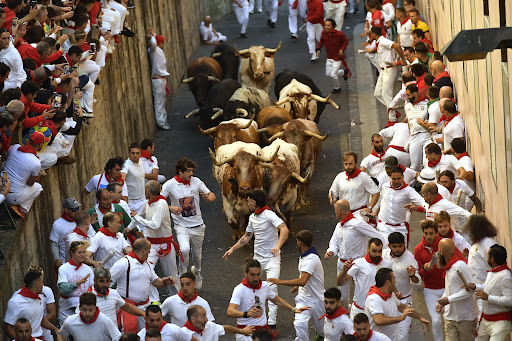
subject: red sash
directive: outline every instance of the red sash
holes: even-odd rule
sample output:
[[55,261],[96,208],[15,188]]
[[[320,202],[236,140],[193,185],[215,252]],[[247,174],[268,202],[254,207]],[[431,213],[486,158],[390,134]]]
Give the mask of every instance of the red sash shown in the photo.
[[184,261],[183,255],[177,242],[175,241],[174,240],[172,235],[169,237],[152,238],[148,237],[147,240],[153,244],[165,244],[167,245],[166,249],[161,248],[157,253],[158,258],[159,257],[163,257],[168,255],[172,249],[172,246],[174,246],[175,250],[179,255],[181,260]]

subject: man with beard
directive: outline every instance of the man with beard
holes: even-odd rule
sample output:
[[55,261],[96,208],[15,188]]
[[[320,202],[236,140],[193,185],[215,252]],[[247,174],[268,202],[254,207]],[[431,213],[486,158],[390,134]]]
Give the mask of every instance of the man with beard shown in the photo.
[[433,221],[437,223],[438,227],[439,236],[443,238],[449,238],[453,240],[456,246],[463,254],[467,259],[471,246],[465,238],[457,232],[453,231],[451,228],[451,222],[450,215],[445,211],[440,211],[436,216]]
[[171,340],[176,341],[197,341],[197,338],[188,333],[181,328],[174,324],[168,323],[163,320],[161,308],[157,305],[150,305],[145,312],[145,319],[146,321],[145,328],[140,331],[137,335],[139,336],[141,340],[145,340],[146,334],[148,330],[154,328],[160,331],[161,337],[163,341]]
[[14,331],[16,336],[15,341],[42,341],[42,340],[38,338],[34,338],[31,336],[32,332],[32,328],[29,320],[23,317],[17,320],[15,325],[14,327]]
[[411,168],[420,172],[423,158],[423,147],[430,139],[429,131],[418,123],[418,119],[424,120],[428,119],[428,99],[420,99],[417,85],[411,84],[406,87],[406,94],[408,101],[404,108],[408,124],[411,137],[409,146],[409,150],[411,161]]
[[450,191],[450,196],[449,200],[455,203],[459,206],[471,212],[473,205],[476,206],[477,213],[482,213],[482,204],[480,200],[476,195],[474,191],[464,180],[456,179],[454,173],[449,170],[445,170],[439,174],[439,183],[445,187]]
[[361,161],[361,172],[367,172],[372,178],[378,179],[384,171],[384,165],[385,159],[389,156],[383,146],[383,137],[378,134],[372,134],[372,140],[371,145],[374,147],[371,153]]
[[[396,296],[400,301],[400,303],[412,306],[413,283],[418,285],[420,278],[418,272],[418,264],[411,252],[406,249],[404,236],[398,232],[393,232],[388,236],[389,245],[388,243],[389,248],[383,251],[383,258],[389,261],[390,265],[390,269],[392,269],[396,283],[396,289],[400,294]],[[411,319],[408,315],[404,320],[399,323],[398,328],[400,339],[405,341],[408,340],[409,331],[411,324]]]
[[382,259],[383,242],[377,238],[371,238],[368,243],[367,253],[364,257],[354,260],[350,258],[344,263],[343,268],[337,277],[337,285],[339,286],[343,285],[353,279],[355,282],[354,301],[351,307],[350,316],[352,320],[356,314],[364,312],[365,301],[369,290],[375,283],[375,276],[379,268],[389,267],[389,261]]
[[372,330],[370,324],[368,317],[365,313],[359,313],[353,318],[354,324],[354,335],[358,341],[392,341],[387,336],[379,332]]
[[[338,174],[334,180],[329,191],[329,199],[332,206],[339,200],[343,199],[347,200],[352,212],[355,216],[359,216],[363,212],[367,214],[371,213],[373,208],[377,204],[380,195],[378,186],[373,181],[369,175],[357,168],[357,155],[354,151],[344,152],[343,159],[345,171]],[[370,206],[368,208],[368,197],[371,196]]]
[[146,202],[145,195],[145,172],[143,164],[140,162],[141,152],[141,146],[137,143],[132,143],[129,147],[129,158],[124,161],[121,173],[122,180],[126,182],[128,194],[128,202],[130,209],[139,213]]
[[472,341],[475,337],[477,319],[479,312],[475,296],[471,291],[465,290],[463,276],[465,279],[466,283],[473,283],[473,277],[465,259],[456,248],[452,239],[444,238],[439,243],[439,255],[438,264],[444,268],[443,276],[445,279],[445,292],[442,298],[438,300],[436,311],[440,314],[444,310],[446,340]]
[[404,182],[409,185],[414,187],[416,180],[420,173],[413,170],[398,162],[397,157],[391,155],[386,158],[384,165],[385,172],[377,179],[379,182],[379,186],[382,191],[382,185],[387,182],[387,183],[391,183],[391,173],[394,168],[398,167],[402,169],[403,173]]
[[[375,278],[375,285],[370,288],[365,304],[365,311],[370,320],[370,324],[373,330],[381,332],[392,340],[403,340],[404,338],[399,338],[399,324],[408,317],[413,317],[419,320],[427,326],[427,331],[430,331],[430,322],[423,317],[407,304],[400,302],[397,298],[395,293],[397,290],[395,277],[393,271],[388,268],[382,268],[377,271]],[[407,338],[407,334],[403,336]]]
[[324,322],[324,341],[338,341],[342,335],[349,335],[354,333],[353,325],[348,316],[348,312],[341,304],[341,293],[339,289],[335,288],[328,288],[324,294],[324,299],[325,313],[321,318],[321,319],[325,317]]
[[[267,299],[280,308],[299,314],[303,311],[310,309],[307,307],[295,308],[278,296],[272,288],[270,284],[261,280],[261,266],[259,261],[255,259],[246,260],[244,272],[245,277],[240,284],[235,287],[227,310],[227,316],[237,318],[237,324],[238,328],[244,328],[247,326],[253,326],[257,329],[270,329],[267,322],[265,307],[265,302]],[[240,341],[244,340],[249,341],[251,340],[250,336],[237,335],[236,340]],[[277,336],[277,330],[273,329],[271,332],[274,338]]]

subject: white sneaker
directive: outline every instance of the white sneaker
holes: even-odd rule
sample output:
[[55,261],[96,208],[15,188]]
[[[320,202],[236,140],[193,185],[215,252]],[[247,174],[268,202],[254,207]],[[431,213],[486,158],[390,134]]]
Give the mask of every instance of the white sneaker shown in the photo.
[[194,274],[196,278],[196,289],[199,290],[202,288],[202,281],[203,279],[200,273],[201,272],[196,271],[195,266],[192,266],[191,268],[191,272],[194,273]]
[[94,116],[95,115],[91,112],[83,111],[83,115],[82,116],[86,118],[93,118]]
[[312,53],[312,56],[310,60],[313,62],[319,59],[319,58],[316,53]]

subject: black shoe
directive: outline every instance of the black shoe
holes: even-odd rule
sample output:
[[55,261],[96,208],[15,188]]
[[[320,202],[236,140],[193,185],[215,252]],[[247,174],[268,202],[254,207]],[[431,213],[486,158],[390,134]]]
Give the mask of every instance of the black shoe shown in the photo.
[[276,26],[276,24],[272,22],[270,25],[271,28],[275,28]]
[[344,73],[343,78],[346,82],[348,80],[348,76],[347,73],[348,73],[346,69],[344,69]]
[[97,80],[93,83],[96,85],[100,85],[100,83],[99,79],[95,79]]
[[270,19],[267,20],[267,25],[270,26],[271,26],[271,22],[272,23]]
[[341,89],[339,88],[337,89],[333,89],[331,92],[332,94],[337,93],[341,93]]
[[122,31],[121,30],[120,34],[125,36],[128,37],[134,37],[135,35],[135,33],[128,28],[126,27],[124,27]]
[[245,33],[241,33],[240,36],[240,38],[245,38],[243,39],[247,38],[247,35]]
[[136,8],[136,6],[132,1],[128,1],[127,3],[127,7],[128,9],[132,9]]
[[359,13],[359,6],[355,6],[354,11],[355,14]]

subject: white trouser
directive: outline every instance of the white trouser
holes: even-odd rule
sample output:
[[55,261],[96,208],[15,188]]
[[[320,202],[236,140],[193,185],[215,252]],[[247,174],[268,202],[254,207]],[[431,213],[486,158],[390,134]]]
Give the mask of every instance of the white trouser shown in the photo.
[[[280,256],[276,257],[263,257],[256,255],[253,257],[260,262],[262,272],[265,272],[265,278],[280,278],[280,269],[281,261]],[[277,306],[269,300],[268,303],[268,325],[276,325]],[[278,290],[277,285],[270,286],[276,295],[278,295]]]
[[6,199],[5,200],[6,204],[15,206],[18,205],[22,207],[26,212],[29,212],[34,200],[38,197],[40,193],[43,189],[40,183],[36,182],[31,186],[26,185],[20,190],[16,192],[12,191],[6,195]]
[[187,272],[188,267],[189,263],[189,254],[192,250],[192,255],[194,259],[195,272],[200,274],[201,270],[202,247],[203,239],[204,239],[205,225],[203,224],[197,227],[193,228],[189,228],[179,225],[175,224],[175,229],[178,241],[183,257],[183,262],[180,258],[179,273],[181,275]]
[[119,12],[111,10],[112,9],[102,9],[103,15],[101,16],[102,20],[102,24],[101,31],[105,32],[109,30],[111,31],[112,35],[116,35],[120,33],[119,27],[119,23],[121,19],[121,15]]
[[46,341],[54,341],[53,335],[52,334],[50,330],[45,328],[41,327],[43,331],[42,338]]
[[[409,331],[411,326],[412,320],[410,316],[407,316],[405,320],[399,322],[398,326],[399,330],[398,341],[408,341],[409,335]],[[410,295],[408,298],[400,300],[400,303],[405,304],[412,306],[412,298]]]
[[237,4],[237,3],[233,2],[233,7],[235,14],[236,17],[240,25],[241,24],[242,25],[241,30],[241,34],[245,34],[246,32],[249,20],[249,4],[247,0],[242,0],[238,2],[242,5],[241,9]]
[[219,42],[223,42],[227,41],[227,37],[219,32],[217,30],[217,35],[216,35],[212,32],[209,33],[208,39],[205,39],[209,42],[214,43]]
[[324,304],[321,300],[316,301],[312,301],[306,300],[299,295],[294,298],[296,303],[295,308],[299,308],[308,306],[312,307],[308,310],[306,310],[299,314],[295,314],[295,316],[293,324],[295,328],[296,334],[295,341],[309,341],[309,320],[311,319],[317,334],[323,336],[323,330],[324,324],[323,319],[319,320],[320,317],[325,314]]
[[[249,6],[251,12],[254,12],[255,7],[257,11],[261,11],[262,9],[262,0],[250,0],[249,4],[250,8]],[[255,4],[256,2],[256,6]]]
[[377,70],[379,73],[380,75],[380,68],[377,56],[377,54],[375,53],[371,54],[367,53],[365,54],[368,59],[371,63]]
[[444,337],[442,325],[442,318],[441,314],[437,313],[435,309],[439,299],[443,296],[445,289],[432,289],[424,288],[423,292],[427,307],[431,318],[432,324],[432,331],[435,341],[443,341]]
[[[180,283],[178,279],[177,267],[176,262],[176,251],[173,246],[171,251],[165,256],[161,257],[158,256],[158,252],[163,248],[167,248],[165,244],[152,244],[150,252],[148,256],[148,261],[154,270],[157,262],[160,262],[162,269],[164,275],[162,277],[172,276],[175,281],[175,286],[169,286],[170,296],[177,294],[180,288]],[[160,299],[158,289],[152,285],[150,287],[150,301],[152,302],[156,301],[160,302]]]
[[374,95],[380,102],[386,106],[387,108],[393,99],[393,86],[397,76],[397,70],[395,67],[391,67],[380,71],[380,72],[375,88]]
[[93,112],[94,92],[95,88],[95,84],[89,80],[89,82],[82,88],[81,89],[82,93],[82,97],[80,100],[80,104],[85,110],[89,112]]
[[512,330],[512,321],[497,321],[493,322],[482,319],[478,328],[478,335],[476,339],[478,341],[488,341],[486,340],[495,341],[505,341]]
[[112,32],[117,32],[118,35],[123,29],[126,16],[128,14],[128,10],[126,7],[119,3],[113,0],[109,1],[109,3],[110,7],[114,10],[119,13],[120,17],[118,21],[116,21],[116,25],[112,28]]
[[411,161],[409,153],[405,152],[403,152],[394,148],[391,147],[386,150],[387,155],[388,154],[396,157],[398,161],[398,163],[406,167],[410,167]]
[[[379,221],[377,225],[377,229],[382,235],[383,240],[385,245],[385,248],[389,248],[388,243],[388,238],[391,233],[395,232],[399,232],[403,234],[406,242],[407,244],[407,236],[408,234],[406,225],[403,223],[399,226],[393,226],[386,223],[382,222]],[[407,249],[407,245],[406,243],[406,247]]]
[[166,90],[167,82],[165,78],[159,78],[155,79],[153,78],[151,79],[154,104],[155,119],[157,126],[161,127],[167,125],[167,113],[165,108],[166,100]]
[[348,13],[350,13],[350,14],[354,13],[355,3],[356,0],[347,0],[348,4]]
[[101,68],[97,65],[95,61],[89,60],[85,60],[79,64],[79,70],[87,74],[89,78],[92,83],[95,83],[98,77],[101,70]]
[[107,47],[107,46],[102,44],[101,46],[100,44],[100,48],[97,54],[95,62],[100,68],[100,69],[104,67],[106,65]]
[[44,149],[44,153],[51,153],[55,154],[58,158],[64,157],[68,155],[72,146],[70,147],[67,141],[59,132],[51,145],[47,145]]
[[271,20],[272,24],[277,22],[278,14],[278,0],[264,0],[265,10],[267,18],[267,19]]
[[325,13],[325,19],[334,19],[336,23],[336,29],[340,31],[342,30],[344,22],[344,16],[346,11],[346,7],[347,7],[346,1],[343,1],[339,3],[332,3],[331,1],[327,1],[324,5]]
[[340,85],[338,75],[341,65],[341,59],[340,61],[336,61],[332,59],[327,59],[326,61],[326,65],[325,72],[326,76],[331,78],[333,82],[334,89],[339,89]]
[[38,157],[41,164],[41,170],[45,170],[51,167],[56,164],[57,160],[57,155],[46,149],[48,148],[44,148],[42,151],[38,151],[37,153],[37,157]]
[[415,134],[411,136],[409,147],[409,153],[411,161],[411,166],[410,168],[418,172],[421,171],[424,155],[424,145],[430,141],[430,135],[425,132],[421,132]]
[[309,21],[306,26],[307,36],[307,42],[310,54],[316,54],[316,48],[319,41],[320,41],[321,35],[323,28],[322,24],[311,24]]
[[[342,286],[338,286],[338,288],[341,292],[341,303],[343,307],[347,307],[350,288],[352,281],[349,281]],[[342,270],[343,266],[343,262],[342,260],[338,258],[337,265],[337,276]]]
[[303,19],[307,18],[306,17],[307,4],[306,0],[298,0],[298,4],[296,9],[292,8],[296,0],[288,0],[289,10],[289,14],[288,18],[289,28],[290,33],[295,34],[297,34],[297,15],[298,15]]
[[361,309],[355,306],[354,301],[351,306],[350,313],[350,319],[353,320],[356,315],[360,313],[365,313],[364,309]]

